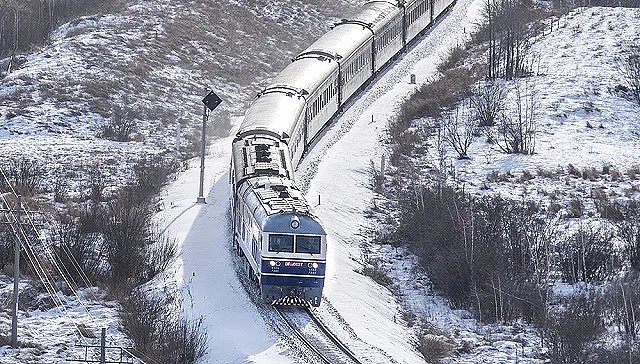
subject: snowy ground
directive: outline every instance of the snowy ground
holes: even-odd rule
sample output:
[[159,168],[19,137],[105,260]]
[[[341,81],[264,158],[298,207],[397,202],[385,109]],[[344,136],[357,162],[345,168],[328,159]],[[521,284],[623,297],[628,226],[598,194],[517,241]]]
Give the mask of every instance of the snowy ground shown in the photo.
[[[406,306],[427,318],[444,331],[456,345],[469,341],[471,352],[448,359],[456,363],[538,363],[543,361],[534,358],[541,350],[536,334],[527,328],[484,326],[469,318],[468,313],[451,310],[445,302],[430,291],[428,282],[416,267],[415,259],[406,252],[385,247],[374,251],[394,278],[403,297],[399,297],[357,272],[362,269],[364,243],[368,241],[366,233],[375,222],[367,213],[374,196],[370,188],[370,160],[378,164],[385,151],[381,141],[387,122],[394,114],[399,102],[419,86],[409,84],[409,74],[416,74],[418,85],[436,74],[435,67],[446,50],[461,39],[477,17],[481,0],[459,0],[451,12],[412,49],[383,74],[325,133],[298,168],[297,179],[315,207],[329,234],[328,269],[324,303],[319,311],[321,318],[331,326],[343,328],[338,333],[360,358],[373,363],[424,363],[416,348],[415,332],[402,317]],[[529,157],[508,157],[496,152],[487,157],[481,157],[482,144],[474,144],[471,161],[455,162],[462,178],[478,187],[492,171],[520,173],[526,169],[560,167],[572,162],[579,168],[607,162],[624,171],[637,163],[640,124],[638,107],[608,93],[608,88],[617,84],[611,62],[617,53],[616,42],[638,37],[640,24],[638,10],[598,8],[575,12],[561,22],[562,28],[542,38],[536,47],[540,53],[542,75],[535,78],[544,94],[545,115],[536,154]],[[230,195],[228,182],[231,136],[214,140],[209,150],[206,168],[207,205],[195,205],[200,164],[196,160],[162,193],[163,209],[157,216],[161,227],[181,243],[181,255],[176,265],[157,286],[183,292],[185,315],[203,318],[209,337],[208,363],[300,363],[289,341],[279,333],[278,325],[269,309],[255,303],[238,273],[237,260],[231,250],[228,212]],[[18,354],[6,347],[0,348],[0,363],[31,362],[67,362],[67,351],[57,351],[61,343],[70,343],[66,336],[55,336],[57,312],[29,313],[36,325],[46,325],[47,331],[24,327],[33,342],[41,343],[40,354]],[[87,319],[104,317],[111,334],[123,344],[112,316],[114,310],[97,306]],[[497,182],[489,188],[516,191],[508,182]],[[629,178],[617,184],[620,189],[631,188],[639,182]],[[584,105],[590,100],[599,111],[585,112]],[[587,128],[585,119],[596,125],[603,123],[605,128]],[[242,118],[231,117],[230,125],[238,126]],[[7,328],[7,317],[4,313],[0,322]],[[600,39],[599,45],[592,44],[592,39]],[[560,178],[555,185],[567,184]]]

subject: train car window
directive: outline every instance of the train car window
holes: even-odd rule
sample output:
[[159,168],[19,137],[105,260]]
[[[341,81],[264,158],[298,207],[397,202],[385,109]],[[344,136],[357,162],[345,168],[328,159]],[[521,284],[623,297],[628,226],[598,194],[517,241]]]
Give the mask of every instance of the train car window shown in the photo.
[[296,235],[296,253],[303,253],[320,254],[321,248],[321,240],[320,236],[308,236]]
[[287,252],[292,253],[294,250],[294,235],[269,234],[269,252]]

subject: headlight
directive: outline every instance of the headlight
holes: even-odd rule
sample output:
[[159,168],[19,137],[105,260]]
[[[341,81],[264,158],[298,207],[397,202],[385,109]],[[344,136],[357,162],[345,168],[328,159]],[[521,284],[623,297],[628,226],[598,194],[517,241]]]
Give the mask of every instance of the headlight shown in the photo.
[[272,261],[274,260],[270,261],[269,263],[271,267],[275,267],[276,265],[276,261]]
[[317,269],[319,265],[317,265],[319,264],[315,262],[313,263],[312,264],[312,268]]

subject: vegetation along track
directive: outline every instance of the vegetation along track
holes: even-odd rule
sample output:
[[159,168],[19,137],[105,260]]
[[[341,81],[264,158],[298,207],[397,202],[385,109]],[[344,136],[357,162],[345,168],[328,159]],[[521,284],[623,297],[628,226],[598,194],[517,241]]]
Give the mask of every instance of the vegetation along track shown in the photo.
[[310,308],[294,306],[275,306],[275,310],[287,325],[292,329],[291,332],[295,335],[311,349],[319,359],[319,363],[325,363],[332,364],[337,363],[362,364],[349,349],[349,348],[330,332],[328,328],[318,319]]

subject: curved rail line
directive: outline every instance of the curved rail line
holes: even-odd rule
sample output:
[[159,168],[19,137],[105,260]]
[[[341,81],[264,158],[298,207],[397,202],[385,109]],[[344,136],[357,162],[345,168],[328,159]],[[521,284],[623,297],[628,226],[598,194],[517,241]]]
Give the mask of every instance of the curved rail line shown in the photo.
[[317,317],[308,306],[305,310],[309,316],[330,340],[345,354],[356,364],[362,364],[360,360],[356,358],[352,351],[333,334]]
[[[305,313],[318,330],[337,348],[340,353],[345,355],[353,363],[358,364],[362,364],[362,363],[345,344],[340,341],[315,315],[311,309],[307,307],[296,307],[293,309],[297,309]],[[274,306],[275,310],[287,325],[291,328],[298,338],[306,344],[320,359],[323,363],[334,364],[335,360],[329,359],[326,354],[309,340],[302,332],[300,328],[287,317],[287,315],[281,307]]]

